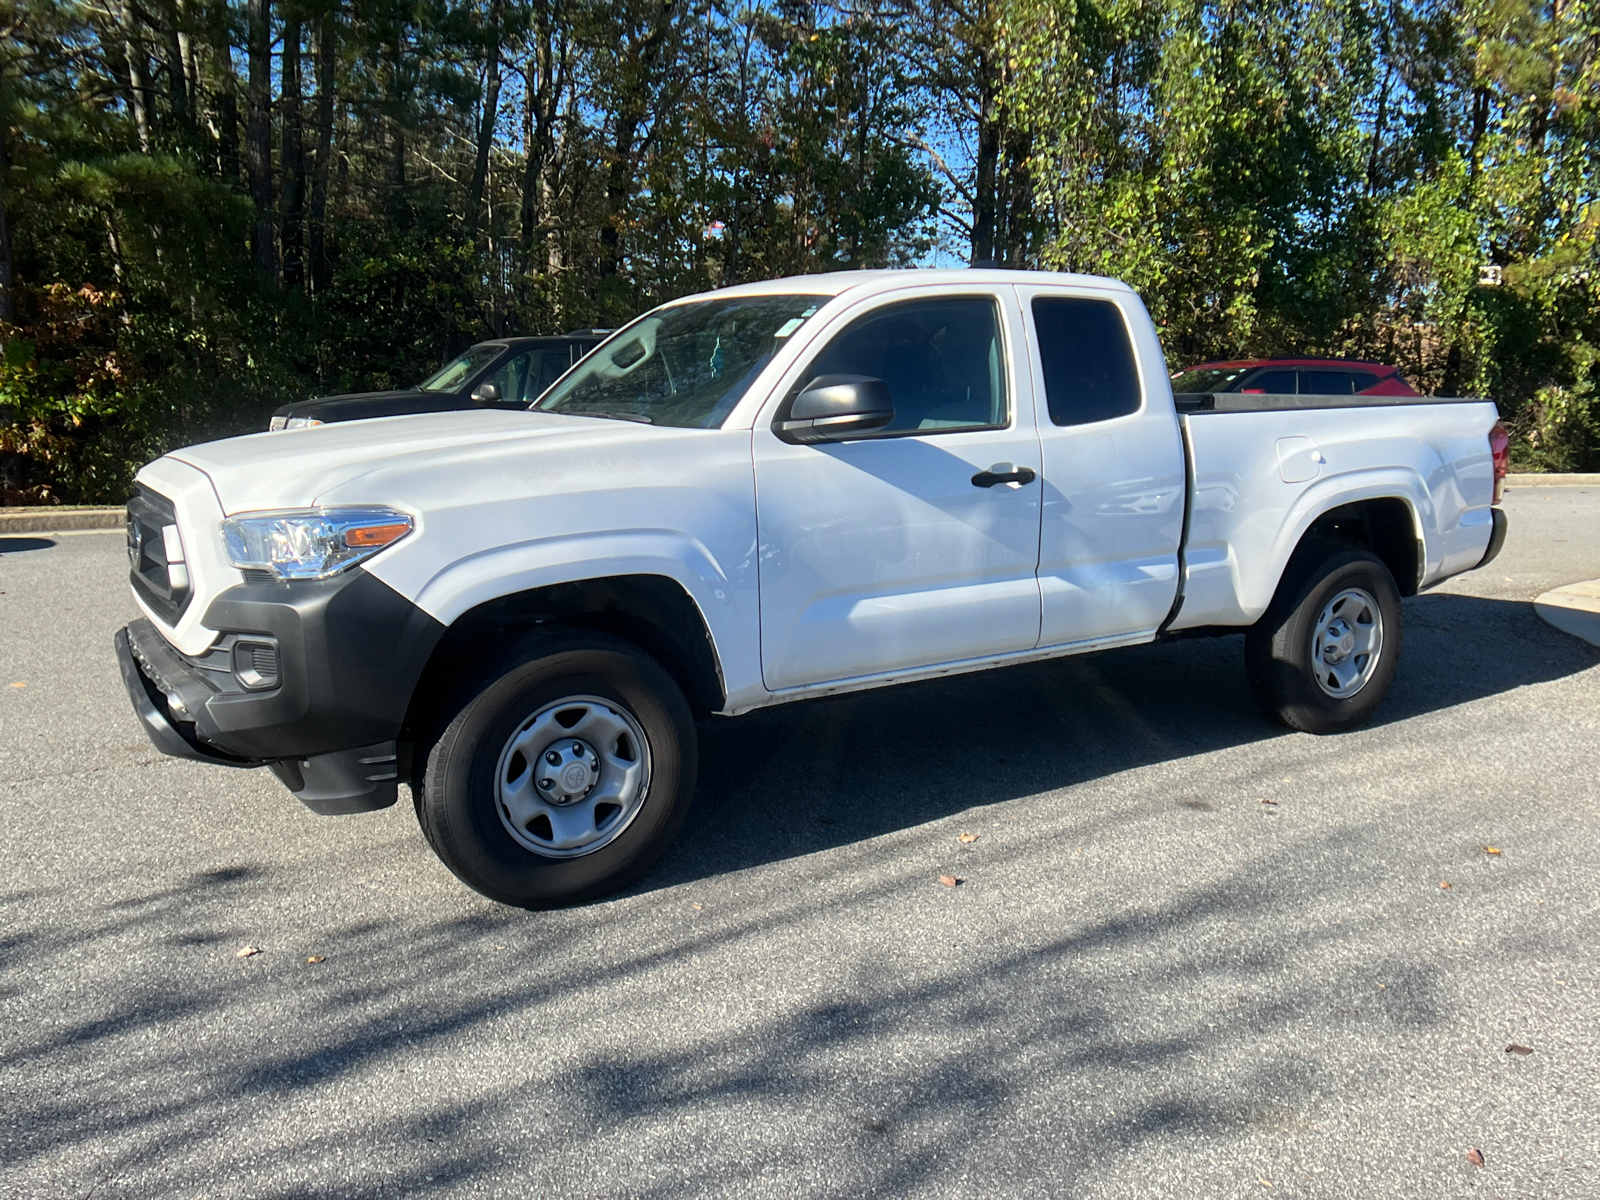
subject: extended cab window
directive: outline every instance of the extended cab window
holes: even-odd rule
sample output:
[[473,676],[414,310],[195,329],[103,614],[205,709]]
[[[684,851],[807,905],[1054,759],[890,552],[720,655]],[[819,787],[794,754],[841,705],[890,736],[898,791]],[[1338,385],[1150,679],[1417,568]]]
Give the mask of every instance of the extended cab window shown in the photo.
[[1140,409],[1141,395],[1136,363],[1121,311],[1109,301],[1084,298],[1040,296],[1031,301],[1050,417],[1057,426],[1080,425],[1126,415]]
[[1248,380],[1240,392],[1252,394],[1297,395],[1297,373],[1292,370],[1276,370],[1262,372]]
[[802,375],[804,380],[830,374],[851,374],[881,379],[887,384],[896,413],[884,432],[946,431],[1004,426],[1008,413],[997,302],[985,296],[902,302],[879,309],[857,320],[835,337]]
[[1339,371],[1300,371],[1299,376],[1299,394],[1308,395],[1349,395],[1355,393],[1354,378],[1351,373]]

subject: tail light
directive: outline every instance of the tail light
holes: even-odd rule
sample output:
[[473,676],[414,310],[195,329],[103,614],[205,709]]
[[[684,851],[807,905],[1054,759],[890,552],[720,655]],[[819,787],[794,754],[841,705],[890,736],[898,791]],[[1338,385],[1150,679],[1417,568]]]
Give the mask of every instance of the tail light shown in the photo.
[[1501,421],[1497,421],[1489,433],[1489,443],[1493,461],[1493,504],[1498,505],[1502,502],[1509,465],[1509,432]]

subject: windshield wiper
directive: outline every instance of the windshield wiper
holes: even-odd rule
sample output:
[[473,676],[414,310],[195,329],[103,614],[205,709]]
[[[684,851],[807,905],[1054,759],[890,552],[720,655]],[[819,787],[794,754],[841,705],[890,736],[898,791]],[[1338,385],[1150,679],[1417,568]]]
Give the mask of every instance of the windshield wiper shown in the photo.
[[653,418],[641,413],[614,412],[593,410],[576,410],[565,412],[558,410],[542,410],[560,412],[560,415],[566,415],[621,420],[653,425]]

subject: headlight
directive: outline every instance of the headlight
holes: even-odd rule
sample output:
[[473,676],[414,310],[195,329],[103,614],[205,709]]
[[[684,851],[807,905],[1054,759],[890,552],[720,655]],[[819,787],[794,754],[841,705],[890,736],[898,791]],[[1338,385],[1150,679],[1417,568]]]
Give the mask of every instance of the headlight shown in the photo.
[[323,579],[353,565],[406,536],[415,527],[412,516],[388,507],[358,507],[279,511],[241,514],[221,522],[228,559],[235,568],[265,570],[282,579]]
[[323,425],[323,422],[319,419],[307,417],[291,417],[287,418],[285,428],[290,429],[297,429]]
[[282,415],[274,415],[270,418],[269,425],[269,431],[279,431],[285,429],[288,418]]

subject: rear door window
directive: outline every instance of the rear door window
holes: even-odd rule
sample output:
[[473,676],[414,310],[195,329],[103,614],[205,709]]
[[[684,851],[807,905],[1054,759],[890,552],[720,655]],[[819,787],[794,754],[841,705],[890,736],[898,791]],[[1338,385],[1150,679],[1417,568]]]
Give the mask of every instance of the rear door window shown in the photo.
[[1134,353],[1120,309],[1109,301],[1088,298],[1036,296],[1031,304],[1050,418],[1057,427],[1088,424],[1137,412],[1142,396]]
[[1354,377],[1350,372],[1338,371],[1300,371],[1299,393],[1309,395],[1349,395],[1355,392]]
[[1296,372],[1289,370],[1274,370],[1263,372],[1246,381],[1241,391],[1245,393],[1259,394],[1292,395],[1297,394]]
[[529,364],[523,382],[522,403],[531,404],[570,367],[573,357],[569,347],[556,347],[532,352],[529,357]]

